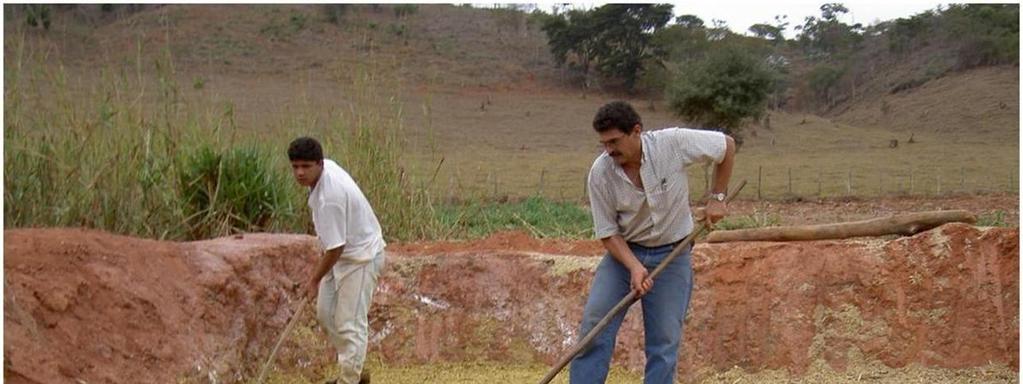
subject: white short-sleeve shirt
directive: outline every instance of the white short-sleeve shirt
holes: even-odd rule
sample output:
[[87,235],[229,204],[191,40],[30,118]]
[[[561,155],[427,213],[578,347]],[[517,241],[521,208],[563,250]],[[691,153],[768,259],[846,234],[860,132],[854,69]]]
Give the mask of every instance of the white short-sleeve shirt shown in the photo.
[[318,239],[325,250],[329,250],[344,246],[341,258],[359,262],[372,260],[377,253],[383,250],[386,245],[383,239],[381,227],[367,199],[350,175],[335,162],[324,158],[323,170],[317,183],[310,191],[308,202]]
[[620,234],[626,241],[649,247],[665,245],[679,241],[693,230],[693,221],[689,204],[689,192],[686,166],[694,163],[707,162],[719,163],[724,160],[727,147],[725,135],[719,132],[682,128],[669,128],[655,131],[646,131],[641,134],[642,155],[640,175],[645,189],[638,189],[628,178],[621,166],[604,151],[594,162],[588,177],[588,189],[596,237],[601,239]]

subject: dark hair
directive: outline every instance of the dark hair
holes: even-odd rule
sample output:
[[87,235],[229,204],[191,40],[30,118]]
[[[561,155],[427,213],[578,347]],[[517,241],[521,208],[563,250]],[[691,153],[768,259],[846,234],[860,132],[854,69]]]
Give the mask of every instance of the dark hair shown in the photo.
[[598,132],[605,132],[611,129],[617,129],[626,134],[630,133],[635,125],[642,125],[641,118],[631,105],[623,101],[615,101],[602,106],[598,111],[593,121],[593,128]]
[[313,161],[323,161],[323,152],[320,143],[315,139],[308,137],[300,137],[291,142],[288,149],[288,156],[290,161],[300,160]]

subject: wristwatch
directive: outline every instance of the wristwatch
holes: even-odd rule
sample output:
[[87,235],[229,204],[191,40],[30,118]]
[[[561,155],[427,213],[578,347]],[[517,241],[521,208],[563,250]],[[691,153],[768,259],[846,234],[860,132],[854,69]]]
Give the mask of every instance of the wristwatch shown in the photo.
[[726,194],[724,193],[711,193],[710,198],[719,202],[724,202],[726,198]]

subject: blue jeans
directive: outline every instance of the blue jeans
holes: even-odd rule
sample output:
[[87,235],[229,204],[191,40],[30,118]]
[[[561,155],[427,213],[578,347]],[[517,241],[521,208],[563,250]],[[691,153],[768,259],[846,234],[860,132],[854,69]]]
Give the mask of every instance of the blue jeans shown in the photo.
[[[693,286],[693,274],[691,264],[691,247],[672,261],[654,281],[652,290],[641,298],[644,326],[646,362],[644,384],[672,384],[675,376],[684,320]],[[585,306],[579,337],[583,337],[623,298],[630,292],[630,272],[608,252],[597,268],[588,300]],[[570,367],[570,384],[604,383],[607,376],[617,334],[627,311],[621,311],[592,342],[590,346],[573,360]],[[649,248],[629,243],[629,247],[642,264],[651,272],[672,251],[672,245]]]

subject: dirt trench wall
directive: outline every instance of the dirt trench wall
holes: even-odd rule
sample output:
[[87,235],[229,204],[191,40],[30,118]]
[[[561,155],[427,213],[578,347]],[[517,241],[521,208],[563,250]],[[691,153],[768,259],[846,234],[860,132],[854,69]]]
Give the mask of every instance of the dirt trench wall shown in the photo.
[[718,245],[705,247],[695,262],[698,286],[688,324],[687,349],[683,359],[684,365],[695,368],[705,363],[715,368],[727,368],[731,363],[749,367],[790,368],[799,372],[816,359],[823,359],[838,369],[858,360],[878,360],[893,368],[915,363],[925,366],[952,368],[974,367],[993,362],[1018,366],[1019,318],[1018,229],[980,229],[956,223],[914,236],[890,241],[862,241],[768,244]]
[[254,361],[262,359],[269,343],[290,316],[294,286],[316,256],[315,240],[307,236],[281,235],[255,235],[191,243],[157,242],[76,229],[5,230],[4,235],[5,308],[4,313],[4,379],[11,383],[121,383],[125,382],[172,383],[180,380],[230,382],[251,373]]
[[[1018,229],[979,229],[964,225],[949,225],[919,235],[895,240],[839,241],[698,245],[693,258],[696,286],[687,320],[679,369],[684,378],[738,366],[750,370],[770,368],[802,372],[819,359],[840,370],[851,364],[878,361],[893,368],[915,363],[930,367],[963,368],[993,363],[1018,365]],[[381,284],[374,311],[377,347],[389,361],[428,362],[474,359],[519,360],[536,359],[551,364],[573,343],[597,257],[556,256],[518,252],[473,252],[420,257],[394,257]],[[633,307],[620,331],[614,360],[638,371],[644,366],[641,310]]]
[[[690,378],[739,366],[748,370],[787,369],[798,373],[820,360],[838,369],[867,360],[895,367],[916,363],[926,366],[958,368],[995,364],[1018,365],[1018,229],[979,229],[964,225],[949,225],[912,237],[893,240],[698,245],[695,252],[696,287],[686,324],[679,373]],[[193,243],[169,243],[134,239],[84,230],[5,230],[5,379],[11,383],[122,382],[129,377],[141,382],[233,382],[253,374],[290,316],[302,282],[318,251],[313,237],[285,235],[253,235]],[[551,363],[572,344],[600,248],[579,241],[565,247],[488,240],[460,246],[394,246],[371,309],[371,352],[390,363],[427,363],[484,359],[520,363]],[[639,308],[632,308],[621,329],[614,361],[634,369],[643,369],[642,330]],[[327,362],[310,358],[314,365]]]

